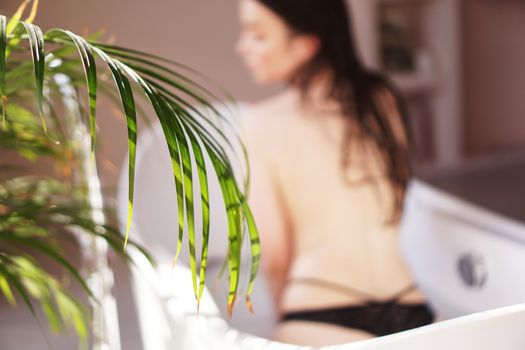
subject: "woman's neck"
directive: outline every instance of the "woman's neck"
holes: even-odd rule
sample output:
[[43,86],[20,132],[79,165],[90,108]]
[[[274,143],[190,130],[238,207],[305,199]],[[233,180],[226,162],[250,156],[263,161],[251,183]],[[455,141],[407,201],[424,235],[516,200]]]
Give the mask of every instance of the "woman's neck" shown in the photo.
[[312,109],[321,112],[334,113],[341,113],[341,108],[340,104],[332,95],[333,85],[332,87],[333,76],[330,70],[325,70],[314,77],[311,82],[306,88],[295,85],[290,85],[289,91],[303,106],[305,108]]

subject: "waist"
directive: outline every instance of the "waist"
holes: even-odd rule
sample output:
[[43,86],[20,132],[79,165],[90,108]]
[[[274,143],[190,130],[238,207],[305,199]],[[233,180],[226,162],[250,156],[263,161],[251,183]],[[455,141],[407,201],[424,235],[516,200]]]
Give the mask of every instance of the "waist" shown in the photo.
[[278,308],[281,314],[303,310],[326,308],[335,308],[343,306],[359,306],[368,303],[388,303],[394,301],[400,304],[420,304],[425,302],[425,298],[421,291],[414,285],[410,279],[403,279],[392,285],[387,288],[379,289],[370,289],[358,284],[342,283],[322,278],[295,278],[288,280],[285,284]]

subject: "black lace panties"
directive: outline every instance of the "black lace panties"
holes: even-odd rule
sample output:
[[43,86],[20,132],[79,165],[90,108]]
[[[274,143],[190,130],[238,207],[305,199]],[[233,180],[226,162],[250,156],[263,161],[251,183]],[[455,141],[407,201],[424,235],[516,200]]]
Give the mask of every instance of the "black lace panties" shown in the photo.
[[373,301],[362,305],[351,305],[353,306],[300,311],[287,313],[282,317],[281,321],[289,321],[294,320],[320,322],[361,330],[377,336],[382,336],[407,330],[430,324],[434,319],[434,315],[431,309],[425,304],[412,304],[398,303],[394,301],[380,302]]

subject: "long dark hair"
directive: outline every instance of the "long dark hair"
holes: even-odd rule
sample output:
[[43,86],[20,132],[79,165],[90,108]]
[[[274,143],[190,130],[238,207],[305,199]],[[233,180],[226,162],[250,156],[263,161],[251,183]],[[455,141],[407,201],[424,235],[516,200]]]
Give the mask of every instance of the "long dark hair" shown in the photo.
[[351,30],[352,29],[346,6],[345,0],[257,0],[281,17],[294,33],[313,35],[319,39],[320,47],[315,57],[295,73],[290,83],[299,87],[304,95],[318,74],[327,68],[331,70],[332,78],[328,97],[337,100],[348,120],[343,146],[342,161],[345,169],[351,161],[349,149],[353,140],[352,125],[357,126],[357,132],[367,139],[371,140],[382,156],[389,182],[394,194],[394,208],[393,219],[399,219],[407,184],[411,174],[409,154],[407,118],[403,104],[391,83],[383,76],[365,69],[358,56]]

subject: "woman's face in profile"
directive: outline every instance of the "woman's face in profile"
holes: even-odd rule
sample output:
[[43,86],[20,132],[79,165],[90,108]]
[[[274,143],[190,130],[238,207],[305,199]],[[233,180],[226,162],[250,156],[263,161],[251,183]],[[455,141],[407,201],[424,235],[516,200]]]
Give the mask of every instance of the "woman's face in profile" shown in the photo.
[[239,0],[239,14],[241,31],[236,49],[251,72],[255,80],[262,84],[286,83],[298,68],[312,58],[318,46],[316,38],[310,36],[293,34],[285,22],[271,10],[256,0]]

